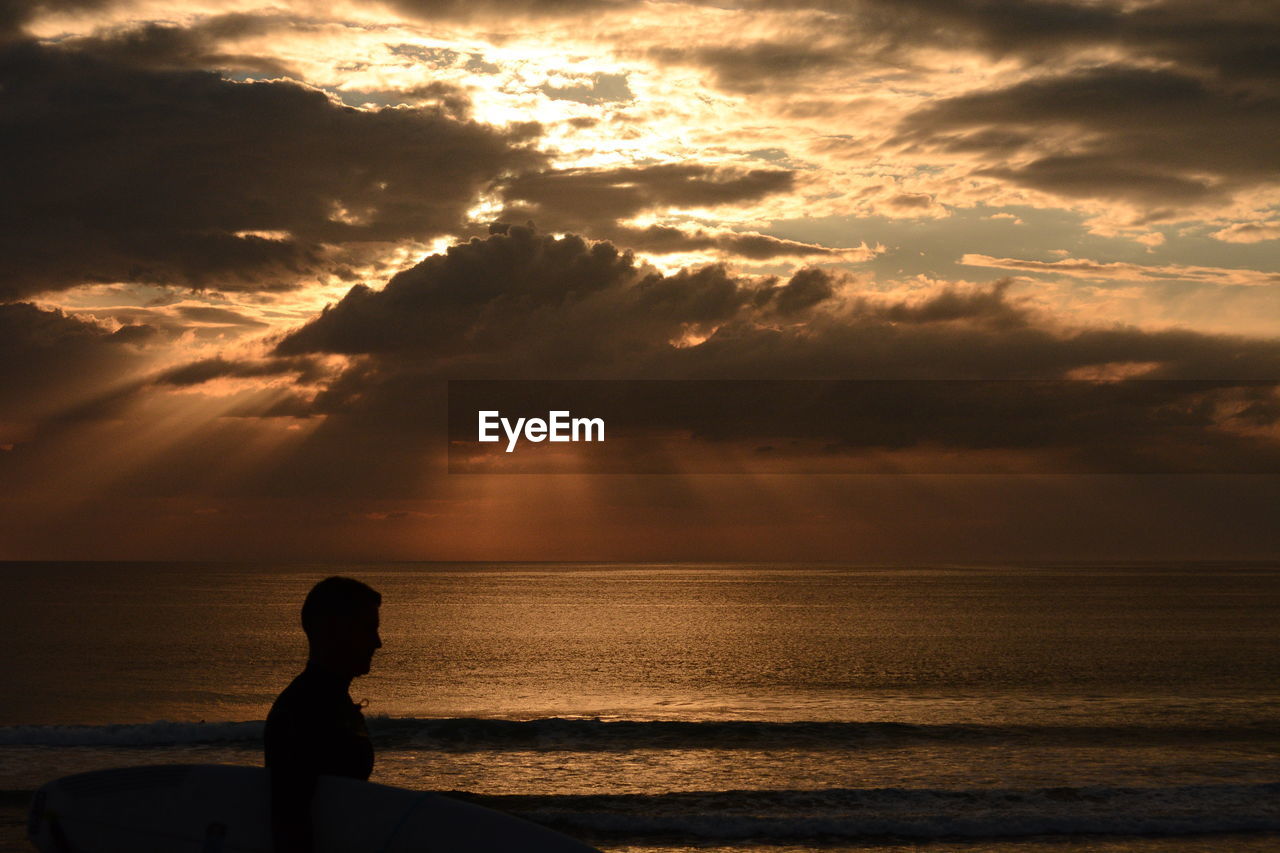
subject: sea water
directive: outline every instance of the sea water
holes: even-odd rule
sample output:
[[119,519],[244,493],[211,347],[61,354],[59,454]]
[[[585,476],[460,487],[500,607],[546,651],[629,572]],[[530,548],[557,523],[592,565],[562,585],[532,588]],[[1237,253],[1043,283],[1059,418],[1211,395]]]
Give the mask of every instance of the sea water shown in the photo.
[[827,564],[353,564],[331,565],[0,563],[0,607],[5,649],[0,717],[0,850],[24,850],[22,818],[29,791],[58,776],[102,767],[197,762],[260,764],[262,721],[276,693],[300,670],[306,654],[297,611],[309,586],[331,573],[355,576],[381,591],[383,648],[350,692],[364,707],[378,756],[373,781],[458,794],[556,827],[613,852],[922,850],[1220,851],[1280,849],[1280,565],[1259,563],[951,566],[870,566]]

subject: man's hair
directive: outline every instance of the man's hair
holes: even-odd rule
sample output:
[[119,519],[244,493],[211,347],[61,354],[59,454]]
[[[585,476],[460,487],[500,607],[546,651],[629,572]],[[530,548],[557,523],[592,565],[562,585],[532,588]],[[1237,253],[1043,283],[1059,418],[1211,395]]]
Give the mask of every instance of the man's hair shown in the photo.
[[341,576],[333,576],[316,583],[306,597],[301,610],[301,622],[304,632],[310,637],[319,626],[335,617],[349,617],[368,607],[378,607],[381,603],[381,595],[369,586],[357,580]]

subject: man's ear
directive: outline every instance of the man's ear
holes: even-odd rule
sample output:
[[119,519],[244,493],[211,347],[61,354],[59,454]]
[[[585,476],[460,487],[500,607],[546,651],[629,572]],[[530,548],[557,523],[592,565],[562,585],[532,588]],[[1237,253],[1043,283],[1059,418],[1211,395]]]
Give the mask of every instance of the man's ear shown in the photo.
[[335,613],[325,613],[318,616],[313,625],[313,631],[309,638],[312,645],[325,646],[331,643],[339,627]]

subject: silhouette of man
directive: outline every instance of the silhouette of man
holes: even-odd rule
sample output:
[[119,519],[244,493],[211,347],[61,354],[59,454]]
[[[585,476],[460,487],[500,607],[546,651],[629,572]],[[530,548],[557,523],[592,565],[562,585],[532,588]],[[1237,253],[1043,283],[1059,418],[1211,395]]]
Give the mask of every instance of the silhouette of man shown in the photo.
[[379,634],[380,593],[352,578],[333,576],[314,585],[302,605],[301,622],[308,639],[309,654],[306,667],[277,698],[267,717],[264,736],[265,764],[269,771],[272,842],[275,853],[313,853],[313,838],[310,808],[319,775],[336,775],[368,780],[374,763],[374,754],[360,706],[353,703],[348,691],[352,678],[368,673],[374,651],[382,646]]

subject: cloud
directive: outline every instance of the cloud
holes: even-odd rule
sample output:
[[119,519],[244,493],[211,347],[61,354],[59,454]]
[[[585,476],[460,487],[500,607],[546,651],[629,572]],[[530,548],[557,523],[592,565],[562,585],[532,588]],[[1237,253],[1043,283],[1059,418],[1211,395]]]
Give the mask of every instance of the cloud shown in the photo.
[[1275,93],[1232,88],[1175,70],[1138,68],[1113,65],[1038,77],[1011,86],[952,97],[928,104],[907,116],[899,126],[895,143],[916,150],[968,150],[983,156],[974,172],[1065,197],[1111,199],[1175,210],[1202,203],[1225,203],[1239,190],[1280,180],[1273,140],[1280,134],[1280,100]]
[[185,305],[177,307],[176,311],[182,318],[196,322],[222,325],[243,326],[264,326],[269,325],[261,320],[249,317],[234,310],[209,306],[195,306]]
[[1228,286],[1264,286],[1280,284],[1280,273],[1256,270],[1182,265],[1144,265],[1127,262],[1101,262],[1088,259],[1065,258],[1057,261],[1040,261],[993,257],[979,254],[967,254],[962,256],[959,262],[965,265],[1041,273],[1051,273],[1095,280],[1146,281],[1196,281]]
[[279,76],[297,76],[288,65],[272,57],[229,52],[221,48],[223,42],[266,34],[300,24],[302,20],[285,15],[232,13],[210,17],[187,26],[150,22],[131,25],[61,41],[59,47],[123,66],[159,70],[194,69],[218,69],[246,71]]
[[662,63],[679,63],[704,68],[710,71],[713,85],[725,91],[746,94],[772,93],[796,82],[811,82],[811,78],[847,66],[857,58],[857,54],[846,49],[818,46],[811,42],[796,41],[792,42],[764,40],[733,45],[682,47],[661,46],[649,49],[648,57]]
[[[1031,473],[1088,472],[1223,471],[1280,473],[1280,442],[1270,431],[1280,424],[1280,384],[1225,381],[1177,382],[1130,380],[1120,382],[1056,381],[762,381],[675,383],[658,382],[472,383],[450,387],[449,406],[456,461],[478,471],[542,471],[537,454],[512,458],[504,448],[475,441],[475,411],[496,409],[512,416],[544,416],[551,408],[590,414],[607,422],[613,444],[593,448],[608,470],[650,473],[676,470],[733,472],[740,461],[725,468],[721,451],[731,448],[769,466],[787,457],[781,468],[742,467],[779,473],[1003,472],[1002,464]],[[666,454],[647,452],[655,443],[665,443]],[[497,464],[473,468],[477,460]]]
[[[563,18],[587,14],[595,15],[614,10],[622,10],[637,5],[637,0],[395,0],[390,5],[405,15],[427,20],[480,21],[496,18],[504,19]],[[0,37],[21,35],[27,26],[46,15],[106,10],[114,6],[125,5],[115,0],[0,0]],[[381,8],[383,3],[368,3]]]
[[541,85],[538,89],[553,100],[565,100],[588,104],[626,102],[634,99],[634,95],[629,87],[626,74],[618,74],[596,73],[596,74],[578,76],[574,82],[561,86],[554,86],[549,83]]
[[673,210],[747,204],[794,190],[794,173],[790,170],[707,165],[694,163],[675,163],[603,169],[576,168],[522,174],[505,183],[501,190],[507,204],[499,217],[505,221],[530,221],[547,230],[572,232],[653,254],[705,251],[752,260],[784,258],[823,257],[855,262],[871,259],[878,251],[866,246],[840,248],[789,240],[757,233],[705,228],[685,229],[666,224],[637,227],[625,221],[642,214],[662,214]]
[[472,105],[465,89],[458,85],[442,81],[432,81],[426,84],[399,91],[400,97],[413,100],[424,106],[439,108],[447,115],[464,120],[470,117]]
[[639,0],[393,0],[392,5],[403,14],[428,20],[482,21],[495,18],[503,20],[534,18],[567,18],[577,16],[593,16],[614,11],[624,11],[639,4]]
[[912,209],[926,209],[932,206],[932,199],[928,194],[914,193],[900,193],[887,200],[886,204],[894,207]]
[[[1263,240],[1273,222],[1251,221],[1241,205],[1264,207],[1274,184],[1275,7],[1243,2],[1046,2],[1046,0],[830,0],[703,5],[672,28],[678,6],[583,2],[397,2],[399,11],[432,22],[476,22],[459,51],[422,47],[423,59],[384,43],[412,39],[413,22],[373,23],[386,7],[359,14],[368,30],[238,39],[274,26],[296,26],[271,16],[195,18],[184,28],[151,23],[65,40],[23,71],[7,50],[3,64],[6,126],[26,132],[21,193],[0,200],[0,300],[86,280],[165,281],[184,286],[279,290],[325,274],[368,282],[285,338],[275,356],[241,358],[257,318],[277,322],[308,310],[314,296],[129,309],[120,299],[66,295],[105,323],[27,312],[31,327],[61,328],[67,353],[82,353],[55,370],[49,352],[32,344],[3,352],[49,380],[49,408],[20,395],[21,413],[52,409],[129,378],[141,380],[134,422],[118,411],[79,446],[110,447],[91,474],[107,482],[103,469],[156,444],[172,449],[93,507],[120,507],[128,491],[199,496],[281,494],[294,522],[267,508],[236,536],[297,542],[326,502],[352,512],[351,493],[435,497],[459,484],[425,482],[438,438],[425,425],[438,416],[444,378],[490,377],[1010,380],[1129,376],[1210,381],[1203,387],[1128,384],[1106,406],[1086,382],[1046,401],[1042,429],[1019,432],[998,383],[925,395],[932,382],[906,386],[872,412],[825,418],[834,454],[868,447],[961,447],[965,456],[1076,441],[1113,460],[1167,439],[1160,452],[1208,435],[1240,468],[1272,458],[1239,436],[1275,428],[1274,402],[1251,397],[1245,378],[1275,378],[1276,342],[1172,330],[1070,327],[1030,307],[1047,304],[1025,279],[983,285],[871,281],[867,275],[805,269],[789,278],[739,274],[715,265],[671,273],[652,269],[625,251],[818,261],[866,260],[875,252],[817,220],[829,213],[912,215],[953,210],[947,232],[918,228],[930,265],[929,240],[942,240],[995,275],[1018,273],[1099,281],[1273,282],[1272,273],[1223,266],[1108,264],[1108,257],[1070,258],[1057,267],[1005,255],[1053,258],[1031,242],[1048,233],[1049,245],[1072,245],[1070,226],[1031,210],[1043,193],[1134,208],[1150,222],[1236,202],[1211,229],[1223,241]],[[581,236],[556,238],[515,227],[416,265],[381,291],[381,274],[359,269],[374,252],[389,259],[393,241],[424,241],[456,228],[478,197],[505,203],[504,218]],[[1040,500],[966,501],[965,514],[929,512],[914,495],[878,510],[889,526],[1002,526],[1004,532],[1047,515]],[[512,114],[533,105],[564,129],[556,169],[528,150],[532,134],[464,122],[472,105],[457,81],[492,60],[475,79],[477,115]],[[417,98],[428,110],[344,110],[333,97],[288,81],[246,85],[189,70],[208,67],[255,74],[313,73],[312,80],[341,87],[345,99]],[[736,232],[712,219],[663,215],[692,207],[752,206],[782,216],[791,240],[765,232],[764,212]],[[1176,523],[1155,510],[1174,492],[1167,484],[1150,487],[1136,517],[1123,500],[1105,504],[1114,517],[1162,523],[1188,540],[1198,514],[1186,511]],[[968,228],[975,202],[1014,207],[1028,224],[994,242]],[[866,483],[851,485],[838,502],[812,480],[787,498],[805,509],[854,516]],[[654,156],[664,161],[699,147],[720,162],[739,155],[793,170],[720,167],[689,160],[623,169],[611,158]],[[158,372],[139,370],[162,338],[224,354]],[[1200,304],[1256,305],[1259,288],[1195,288],[1184,318]],[[629,505],[640,515],[707,484],[662,483]],[[571,73],[522,49],[552,40],[584,57]],[[1086,302],[1102,291],[1120,297],[1151,289],[1052,285]],[[452,509],[496,530],[519,513],[501,518],[460,500]],[[459,177],[443,140],[484,156]],[[45,447],[48,471],[66,466],[76,444]],[[558,508],[553,486],[510,485]],[[270,42],[288,55],[258,57],[240,46]],[[801,158],[847,157],[830,173]],[[322,355],[339,352],[340,373],[321,372]],[[767,409],[773,397],[743,400],[741,413]],[[701,74],[730,98],[689,86]],[[1065,518],[1093,499],[1055,503]],[[878,142],[897,131],[902,159]],[[711,515],[680,510],[690,530]],[[229,388],[286,393],[219,397]],[[250,418],[316,415],[296,424]],[[225,505],[228,532],[246,516]],[[635,19],[605,13],[637,6]]]
[[1254,223],[1237,223],[1215,232],[1211,236],[1221,241],[1233,243],[1252,243],[1280,239],[1280,220]]
[[[709,70],[709,83],[727,92],[791,98],[791,116],[814,119],[794,108],[798,93],[817,100],[819,114],[880,119],[915,100],[921,104],[900,121],[897,135],[877,153],[966,166],[977,175],[1067,199],[1126,205],[1125,215],[1135,221],[1167,221],[1192,208],[1226,206],[1257,187],[1275,188],[1280,179],[1273,139],[1280,135],[1280,104],[1274,83],[1280,74],[1280,11],[1269,3],[1156,0],[1141,3],[1029,0],[815,0],[808,2],[753,2],[740,11],[743,35],[650,47],[645,54],[658,62],[687,64]],[[875,154],[874,140],[844,142],[860,160]]]
[[[1088,0],[758,0],[738,5],[743,33],[716,43],[662,44],[646,49],[655,61],[707,68],[712,85],[731,93],[780,95],[802,89],[827,89],[834,74],[862,76],[885,74],[910,77],[932,67],[947,69],[958,53],[966,60],[979,53],[985,62],[1010,60],[1034,70],[1096,64],[1100,58],[1137,67],[1160,67],[1262,91],[1280,74],[1275,45],[1280,44],[1280,16],[1272,5],[1245,0],[1152,0],[1143,3],[1095,2]],[[691,3],[698,6],[725,9],[721,4]]]
[[849,262],[859,262],[869,260],[883,251],[882,247],[868,247],[865,243],[856,247],[837,248],[779,238],[759,233],[701,229],[686,230],[671,226],[656,225],[640,228],[620,225],[593,229],[594,234],[629,248],[654,254],[670,254],[693,251],[712,250],[728,255],[753,260],[769,260],[779,258],[828,257]]
[[580,168],[524,173],[504,183],[501,188],[508,205],[501,218],[508,220],[531,218],[542,227],[557,230],[591,229],[650,211],[664,211],[674,208],[699,208],[755,201],[770,195],[792,191],[795,174],[789,170],[706,165],[693,163],[664,164],[603,169]]
[[327,376],[328,372],[315,360],[301,357],[231,360],[219,356],[188,363],[165,371],[151,379],[153,383],[161,385],[192,386],[223,378],[258,378],[291,375],[296,383],[312,383]]
[[920,47],[980,51],[992,58],[1015,57],[1033,65],[1099,50],[1129,58],[1144,57],[1229,79],[1248,81],[1274,79],[1280,72],[1274,48],[1280,41],[1280,16],[1273,5],[1245,0],[1156,0],[1141,3],[1093,2],[1086,0],[813,0],[797,3],[786,0],[764,0],[751,6],[781,11],[816,10],[823,12],[823,32],[842,31],[851,44],[901,62],[902,56]]
[[338,104],[320,91],[287,81],[235,83],[208,72],[160,71],[125,66],[76,51],[19,42],[0,49],[0,75],[7,95],[0,109],[6,131],[0,139],[0,158],[14,165],[0,209],[0,256],[6,258],[0,300],[99,281],[139,281],[233,290],[289,289],[307,276],[340,271],[365,247],[382,241],[423,240],[459,229],[479,192],[507,172],[526,170],[541,160],[527,145],[535,136],[535,126],[500,129],[456,119],[430,109],[355,110]]
[[876,212],[886,216],[897,218],[945,218],[950,214],[945,206],[939,203],[927,193],[898,192],[887,198],[876,203]]
[[126,325],[114,330],[52,310],[46,310],[29,303],[0,304],[0,431],[13,430],[24,432],[38,422],[76,403],[101,394],[144,368],[147,360],[143,348],[155,338],[155,328],[144,324]]
[[1002,279],[993,283],[989,290],[964,290],[948,288],[919,301],[905,301],[876,306],[872,304],[872,310],[887,321],[894,323],[919,324],[958,321],[976,321],[998,328],[1019,328],[1029,326],[1031,319],[1025,310],[1010,302],[1007,295],[1012,279]]
[[[660,275],[608,243],[548,236],[515,226],[426,259],[377,291],[361,286],[277,344],[279,357],[342,354],[354,361],[314,399],[313,412],[327,416],[319,431],[328,447],[368,443],[358,437],[372,423],[384,435],[422,436],[436,429],[444,379],[751,379],[759,382],[687,399],[605,398],[630,428],[697,435],[701,440],[789,447],[792,454],[906,453],[923,465],[985,464],[946,456],[947,449],[989,454],[1030,453],[1039,460],[1028,470],[1280,470],[1280,449],[1268,431],[1276,426],[1275,381],[1280,378],[1280,342],[1172,331],[1061,327],[1012,296],[1013,280],[1003,279],[988,287],[946,286],[905,298],[858,290],[851,281],[818,269],[803,270],[785,281],[731,275],[719,265]],[[865,380],[842,396],[815,399],[801,379]],[[1088,374],[1160,380],[1103,384],[1071,379]],[[944,452],[922,463],[912,454]]]
[[785,316],[800,314],[831,299],[836,293],[831,276],[821,270],[812,268],[799,271],[780,287],[764,292],[778,314]]
[[[1128,328],[1062,328],[1013,298],[1008,278],[983,288],[946,286],[909,297],[881,295],[821,269],[804,271],[787,280],[734,275],[718,264],[663,275],[607,242],[539,234],[514,225],[503,232],[452,247],[393,277],[381,291],[358,284],[339,302],[281,339],[278,355],[329,353],[372,357],[383,366],[409,362],[418,374],[456,377],[645,378],[1062,378],[1081,368],[1125,362],[1152,362],[1161,366],[1151,374],[1167,378],[1269,378],[1280,375],[1280,343],[1178,331],[1150,332]],[[1184,270],[1101,264],[1093,261],[1031,262],[968,255],[963,262],[1030,271],[1126,276],[1188,274]],[[778,323],[779,309],[805,306],[804,324]],[[806,305],[805,292],[822,295]],[[1205,269],[1225,275],[1240,271]]]
[[[1028,456],[1036,464],[1017,470],[1276,470],[1274,386],[1253,386],[1247,380],[1280,378],[1280,342],[1172,331],[1067,328],[1039,315],[1016,295],[1016,282],[922,288],[915,294],[883,294],[836,273],[811,268],[786,279],[736,275],[717,265],[668,274],[655,271],[609,243],[546,235],[516,226],[425,259],[378,290],[363,285],[279,342],[276,352],[264,358],[209,358],[154,376],[145,389],[173,407],[204,382],[269,380],[276,393],[211,406],[218,416],[173,442],[165,454],[117,481],[95,507],[176,495],[204,507],[216,501],[231,515],[272,500],[311,521],[290,521],[289,530],[313,529],[327,507],[366,508],[377,502],[415,500],[452,518],[477,515],[467,488],[502,485],[439,475],[444,380],[466,378],[629,379],[865,379],[865,396],[793,424],[770,394],[738,395],[723,412],[667,404],[633,412],[645,423],[695,429],[695,447],[764,446],[832,462],[880,452],[910,464],[945,465],[948,457],[979,468],[983,459]],[[49,442],[0,461],[7,484],[25,495],[65,453],[67,445]],[[672,530],[654,500],[676,501],[697,479],[665,478],[644,494],[606,484],[595,500],[635,500],[654,513],[655,529]],[[1143,378],[1186,382],[1008,382],[1012,379],[1061,380],[1081,370],[1145,364]],[[797,485],[793,497],[807,508],[828,508],[824,490],[842,488],[840,478],[810,478]],[[535,479],[509,486],[516,493],[532,488],[570,524],[584,520]],[[242,532],[275,529],[280,516],[266,510],[242,523]],[[893,499],[903,512],[920,509],[914,481]],[[86,332],[46,311],[28,316],[74,335]],[[334,374],[322,372],[324,355],[343,354],[346,366]],[[138,431],[129,420],[105,433],[118,438]],[[1100,493],[1085,483],[1078,500],[1091,506]],[[164,524],[180,540],[185,522],[175,516]],[[1167,499],[1168,489],[1152,486],[1145,500]],[[704,523],[704,514],[679,508],[672,513]],[[108,332],[88,326],[95,348]]]
[[44,13],[70,13],[103,10],[114,4],[112,0],[0,0],[0,44],[7,40],[21,37],[27,25]]
[[452,247],[393,277],[381,292],[359,285],[310,323],[286,336],[276,348],[280,354],[324,353],[373,354],[392,359],[411,356],[419,369],[435,358],[449,361],[454,367],[498,363],[518,370],[521,364],[538,369],[553,365],[567,371],[588,370],[602,364],[613,366],[634,356],[637,371],[656,342],[708,331],[746,309],[765,309],[774,299],[773,283],[736,278],[717,265],[666,275],[638,264],[632,255],[607,242],[590,243],[574,235],[558,238],[514,225],[488,237]]
[[[1275,426],[1275,380],[1280,379],[1280,343],[1178,331],[1148,332],[1130,328],[1070,329],[1053,324],[1010,296],[1011,279],[982,288],[949,286],[906,300],[850,290],[850,282],[813,268],[782,281],[734,276],[716,265],[665,275],[646,269],[608,243],[553,237],[515,227],[434,256],[396,277],[380,292],[361,286],[278,344],[277,355],[288,357],[337,353],[355,361],[314,400],[315,411],[329,416],[320,432],[335,435],[375,422],[379,429],[419,435],[433,423],[443,379],[865,379],[856,395],[806,416],[783,391],[760,381],[709,406],[698,400],[620,402],[630,425],[736,442],[795,438],[811,453],[936,448],[1049,453],[1041,465],[1082,465],[1088,470],[1278,470],[1280,450],[1264,433]],[[1141,381],[1106,385],[1070,379],[1089,372],[1133,376],[1119,366],[1141,364]]]

